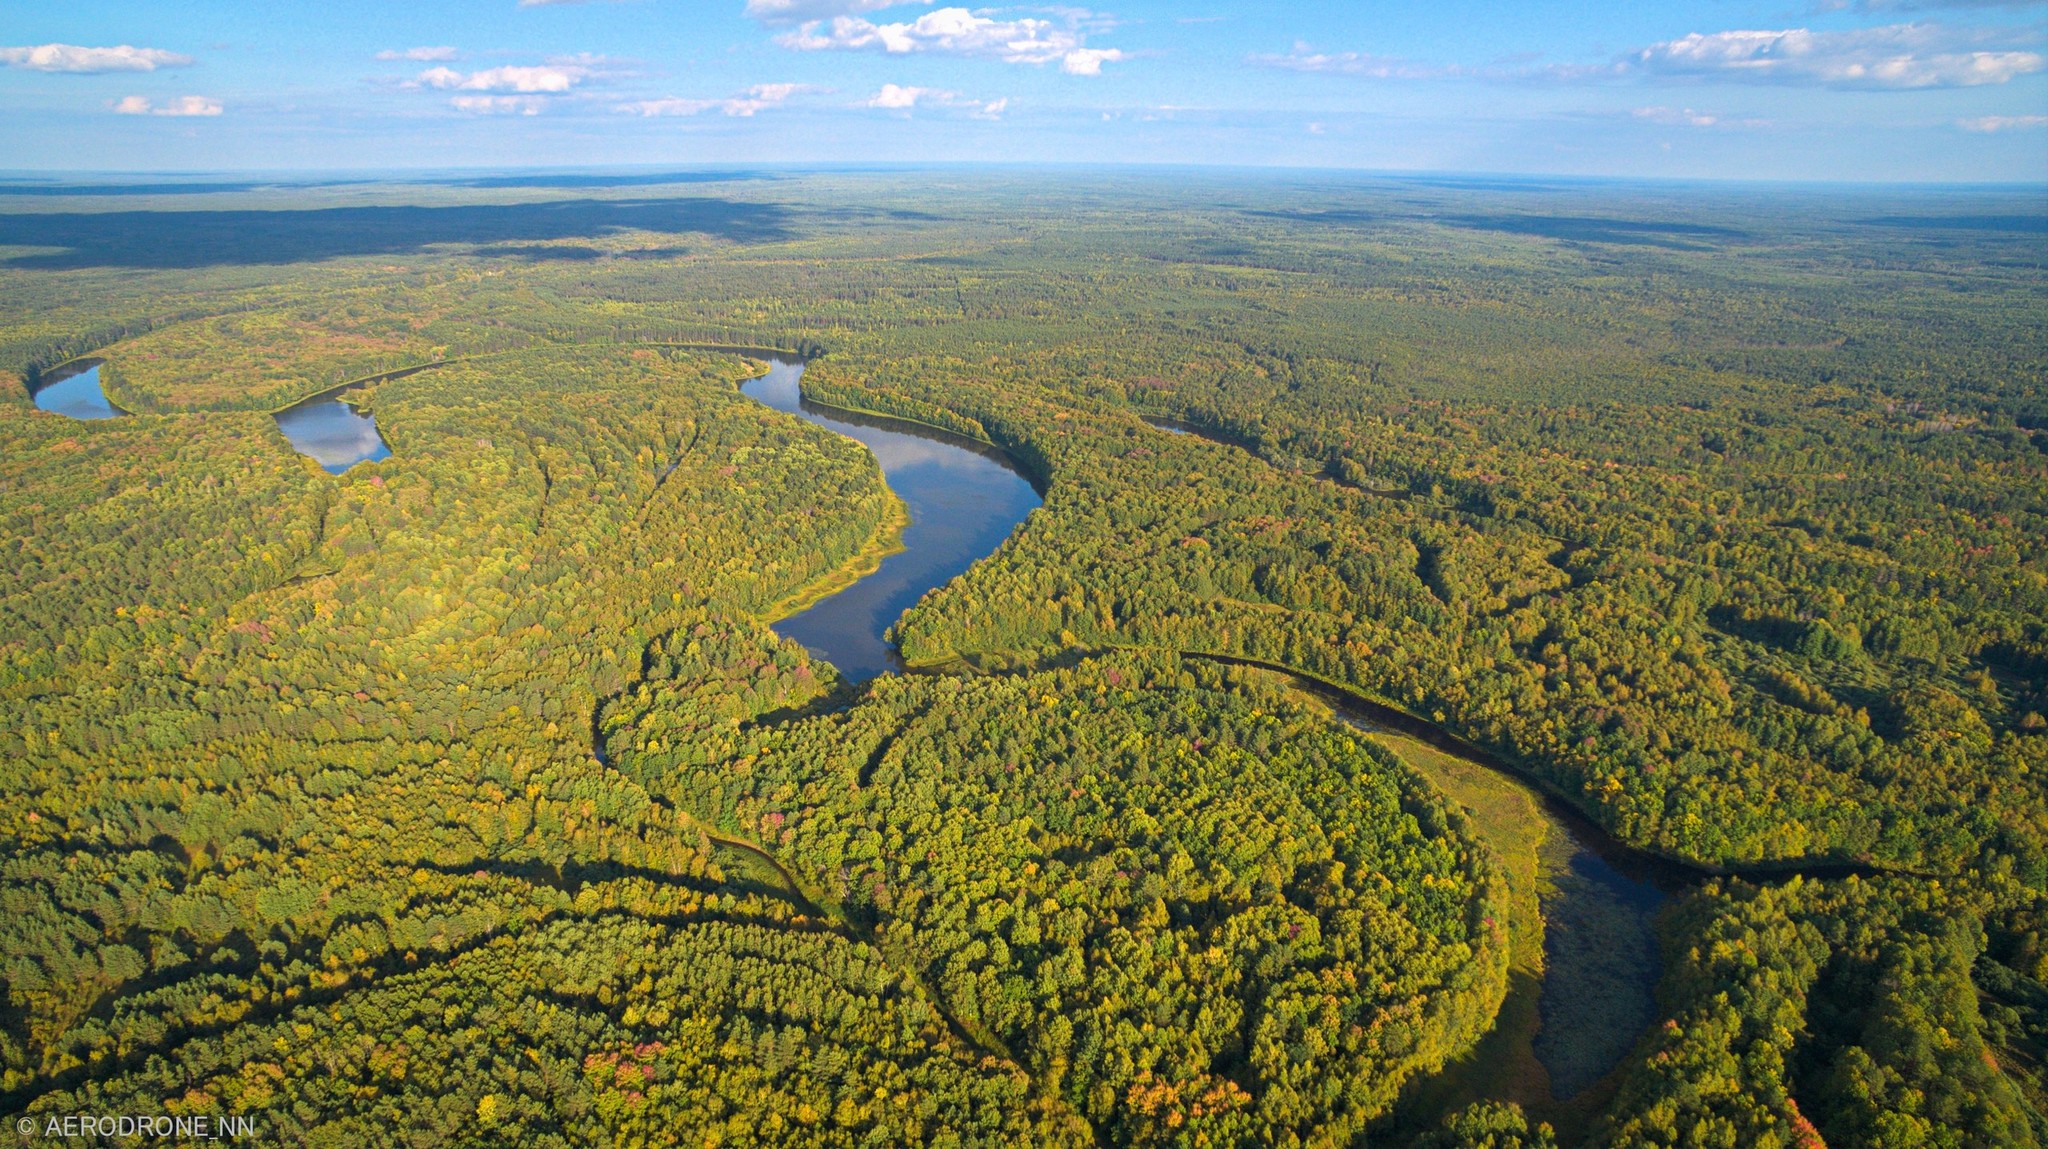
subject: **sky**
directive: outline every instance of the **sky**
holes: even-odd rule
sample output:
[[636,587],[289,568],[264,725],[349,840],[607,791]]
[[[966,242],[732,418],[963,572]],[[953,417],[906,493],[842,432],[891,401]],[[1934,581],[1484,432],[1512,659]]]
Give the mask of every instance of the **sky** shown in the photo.
[[1342,2],[1103,0],[1104,6],[952,7],[943,0],[356,0],[302,4],[232,0],[13,0],[0,10],[0,167],[18,170],[259,171],[958,161],[1195,164],[1677,178],[1941,182],[2048,181],[2048,0],[1522,0],[1357,0]]

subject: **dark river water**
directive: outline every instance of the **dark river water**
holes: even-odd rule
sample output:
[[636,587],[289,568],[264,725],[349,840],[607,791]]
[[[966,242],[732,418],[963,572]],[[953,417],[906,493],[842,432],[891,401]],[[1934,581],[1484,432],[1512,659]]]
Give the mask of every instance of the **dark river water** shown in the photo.
[[[1539,855],[1540,908],[1544,929],[1544,972],[1538,1002],[1542,1023],[1531,1049],[1548,1074],[1553,1098],[1566,1101],[1595,1083],[1622,1061],[1644,1029],[1655,1021],[1655,987],[1661,972],[1654,927],[1656,916],[1670,897],[1698,880],[1683,867],[1623,846],[1581,813],[1558,798],[1529,787],[1551,829]],[[1363,729],[1393,729],[1515,778],[1484,755],[1419,719],[1297,678],[1329,703],[1339,718]]]
[[388,458],[391,453],[378,431],[373,417],[350,406],[339,398],[326,397],[308,400],[276,414],[275,419],[279,429],[299,452],[313,459],[329,472],[339,474],[357,463]]
[[108,419],[124,413],[114,406],[105,398],[100,379],[100,363],[94,362],[82,370],[56,377],[54,381],[46,380],[33,394],[34,405],[40,409],[84,420]]
[[1656,1016],[1655,988],[1661,972],[1653,921],[1678,882],[1628,870],[1586,840],[1571,821],[1561,821],[1565,839],[1546,843],[1541,865],[1545,968],[1539,1003],[1542,1025],[1531,1045],[1549,1075],[1552,1097],[1563,1101],[1577,1095],[1619,1064]]
[[775,625],[774,629],[831,663],[847,678],[858,682],[902,667],[885,632],[929,590],[942,586],[994,551],[1041,501],[1029,483],[991,448],[937,430],[892,420],[874,419],[803,402],[800,395],[801,361],[771,361],[768,374],[742,385],[744,395],[864,444],[876,455],[888,484],[909,508],[910,524],[902,534],[902,550],[883,559],[879,569],[844,590]]

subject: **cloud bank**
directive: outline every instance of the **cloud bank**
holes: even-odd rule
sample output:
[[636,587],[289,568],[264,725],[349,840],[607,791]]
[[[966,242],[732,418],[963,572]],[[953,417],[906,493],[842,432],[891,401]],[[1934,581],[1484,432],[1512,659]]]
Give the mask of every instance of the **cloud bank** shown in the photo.
[[2048,60],[2033,51],[1978,48],[1991,33],[1952,29],[1930,24],[1904,24],[1876,28],[1817,32],[1805,29],[1743,30],[1691,35],[1650,45],[1626,62],[1653,75],[1858,88],[1899,89],[1965,87],[2005,83],[2017,76],[2042,71]]
[[2012,116],[1990,115],[1956,121],[1958,127],[1970,132],[1986,134],[2008,131],[2048,128],[2048,115],[2026,115]]
[[2043,5],[2047,0],[1816,0],[1812,7],[1815,12],[1824,13],[1847,11],[1866,14],[1890,12],[1927,11],[1945,9],[2001,9],[2016,10]]
[[999,59],[1011,63],[1041,65],[1057,61],[1071,75],[1099,75],[1102,64],[1126,58],[1120,49],[1088,49],[1079,25],[1084,13],[1067,12],[1064,23],[1030,17],[1003,19],[955,6],[928,12],[913,21],[882,24],[847,15],[807,22],[776,39],[781,46],[800,51],[849,50],[879,50],[891,54],[934,53]]
[[504,66],[465,74],[446,67],[429,69],[419,74],[417,84],[438,89],[493,92],[504,91],[523,93],[560,93],[568,91],[591,75],[591,69],[577,65],[536,65],[532,66]]
[[89,47],[52,43],[39,46],[0,48],[0,64],[42,72],[65,73],[151,72],[161,67],[189,66],[194,62],[191,57],[163,50],[122,45],[111,47]]
[[1378,79],[1435,79],[1459,74],[1459,69],[1447,66],[1430,65],[1406,59],[1355,52],[1317,53],[1306,42],[1296,42],[1289,54],[1255,53],[1248,57],[1249,62],[1269,67],[1301,72],[1342,74]]
[[475,114],[516,114],[535,117],[546,107],[546,99],[537,96],[459,95],[451,98],[450,105],[460,111]]
[[427,69],[401,86],[416,89],[425,88],[458,93],[450,98],[450,105],[460,111],[479,114],[506,114],[537,115],[549,105],[548,97],[566,95],[589,80],[617,73],[614,60],[588,53],[573,56],[557,57],[537,65],[510,65],[465,72],[443,66]]
[[128,115],[147,115],[181,117],[208,117],[222,115],[223,107],[220,101],[207,97],[187,95],[159,105],[142,96],[127,96],[111,105],[114,113]]
[[1997,85],[2048,68],[2048,57],[2012,45],[2012,29],[1955,29],[1933,24],[1904,24],[1873,28],[1818,32],[1807,29],[1743,30],[1691,34],[1638,49],[1605,64],[1564,64],[1533,68],[1472,67],[1434,64],[1357,52],[1322,53],[1299,41],[1289,53],[1253,53],[1246,58],[1252,64],[1300,72],[1339,74],[1385,80],[1475,79],[1501,81],[1579,82],[1641,78],[1903,90]]

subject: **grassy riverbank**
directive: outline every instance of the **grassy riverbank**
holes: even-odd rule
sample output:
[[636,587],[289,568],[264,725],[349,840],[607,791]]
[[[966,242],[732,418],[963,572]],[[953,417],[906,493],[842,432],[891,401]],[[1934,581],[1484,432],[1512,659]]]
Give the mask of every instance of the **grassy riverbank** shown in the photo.
[[1465,1055],[1419,1085],[1403,1106],[1408,1118],[1422,1128],[1433,1126],[1438,1116],[1482,1099],[1518,1102],[1534,1116],[1546,1116],[1552,1107],[1549,1076],[1534,1054],[1532,1044],[1541,1022],[1538,1008],[1544,970],[1543,933],[1540,900],[1548,844],[1566,842],[1563,828],[1552,821],[1538,796],[1521,783],[1403,735],[1377,731],[1368,737],[1391,751],[1465,809],[1472,824],[1501,863],[1510,883],[1509,989],[1493,1030]]
[[[1567,1145],[1580,1139],[1595,1109],[1584,1096],[1564,1103],[1552,1099],[1550,1075],[1534,1053],[1534,1041],[1541,1026],[1540,1003],[1545,965],[1541,900],[1550,876],[1567,864],[1573,847],[1565,827],[1552,816],[1532,787],[1475,762],[1440,750],[1412,737],[1388,731],[1371,731],[1365,736],[1398,756],[1465,811],[1472,825],[1500,863],[1509,883],[1509,988],[1493,1029],[1464,1055],[1447,1065],[1440,1073],[1415,1083],[1396,1117],[1395,1135],[1416,1135],[1435,1127],[1442,1116],[1481,1100],[1519,1103],[1532,1119],[1552,1122]],[[1293,692],[1305,704],[1327,709],[1327,703],[1305,690]]]
[[1551,1076],[1535,1053],[1545,968],[1543,898],[1569,866],[1576,844],[1532,787],[1477,763],[1445,752],[1406,735],[1380,731],[1367,736],[1400,757],[1462,807],[1507,874],[1510,890],[1510,986],[1493,1030],[1472,1049],[1435,1076],[1419,1083],[1403,1105],[1399,1129],[1414,1133],[1433,1127],[1441,1116],[1483,1099],[1518,1103],[1532,1120],[1551,1123],[1564,1145],[1579,1144],[1614,1091],[1613,1074],[1564,1102],[1551,1096]]

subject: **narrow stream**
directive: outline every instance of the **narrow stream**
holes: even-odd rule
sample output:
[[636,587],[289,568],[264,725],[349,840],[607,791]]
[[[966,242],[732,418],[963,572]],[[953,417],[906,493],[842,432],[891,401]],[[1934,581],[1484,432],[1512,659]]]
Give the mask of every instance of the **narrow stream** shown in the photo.
[[768,373],[741,386],[744,395],[864,444],[875,454],[889,487],[906,503],[911,520],[901,539],[903,549],[885,558],[877,571],[774,626],[777,633],[798,642],[854,682],[903,668],[886,631],[928,591],[943,586],[996,549],[1041,501],[1028,482],[990,447],[921,425],[869,417],[805,402],[800,395],[801,360],[771,359]]

